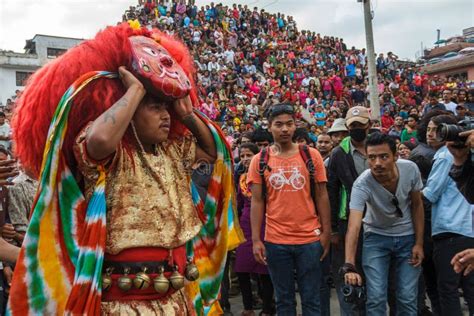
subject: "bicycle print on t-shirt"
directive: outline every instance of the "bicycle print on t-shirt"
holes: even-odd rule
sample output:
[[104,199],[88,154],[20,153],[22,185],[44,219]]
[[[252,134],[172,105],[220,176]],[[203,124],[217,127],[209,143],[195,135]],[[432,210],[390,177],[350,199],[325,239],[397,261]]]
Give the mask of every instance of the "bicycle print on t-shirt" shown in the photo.
[[272,168],[272,172],[268,179],[271,186],[274,190],[281,191],[298,191],[303,189],[306,183],[306,179],[300,171],[300,166],[277,166]]

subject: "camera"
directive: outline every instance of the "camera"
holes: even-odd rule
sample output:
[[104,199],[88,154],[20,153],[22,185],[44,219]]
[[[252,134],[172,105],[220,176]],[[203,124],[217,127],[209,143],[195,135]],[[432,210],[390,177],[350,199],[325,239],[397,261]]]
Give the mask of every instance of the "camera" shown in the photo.
[[366,290],[364,286],[354,286],[346,284],[347,285],[344,285],[342,289],[342,293],[344,297],[344,301],[348,303],[357,305],[358,306],[363,306],[365,303],[367,299],[366,292]]
[[459,134],[465,131],[468,131],[474,129],[474,118],[470,118],[461,121],[456,124],[446,124],[444,123],[439,125],[437,129],[437,139],[440,141],[453,141],[454,143],[453,148],[464,148],[467,137],[460,137]]

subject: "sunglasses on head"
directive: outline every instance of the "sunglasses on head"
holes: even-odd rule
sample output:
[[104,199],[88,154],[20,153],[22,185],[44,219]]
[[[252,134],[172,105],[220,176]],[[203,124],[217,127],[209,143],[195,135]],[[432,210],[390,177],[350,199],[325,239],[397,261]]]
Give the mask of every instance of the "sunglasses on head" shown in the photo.
[[293,115],[294,113],[294,109],[292,105],[288,104],[279,104],[281,105],[277,105],[273,106],[269,112],[269,117],[274,117],[283,114],[288,114]]
[[397,197],[394,195],[392,198],[391,202],[394,207],[395,205],[395,213],[397,217],[401,218],[403,217],[403,213],[399,206],[399,202]]

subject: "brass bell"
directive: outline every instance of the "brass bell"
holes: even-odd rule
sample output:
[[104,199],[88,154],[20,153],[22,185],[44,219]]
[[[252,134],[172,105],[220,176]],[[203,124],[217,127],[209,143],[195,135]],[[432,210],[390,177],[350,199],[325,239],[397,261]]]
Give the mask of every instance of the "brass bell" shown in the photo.
[[107,291],[111,288],[112,284],[112,280],[111,276],[113,269],[113,267],[108,267],[105,274],[102,274],[102,289],[103,291]]
[[185,270],[185,275],[186,279],[190,281],[194,281],[198,279],[199,277],[199,271],[196,265],[190,260],[188,260]]
[[150,286],[151,280],[150,276],[147,274],[146,273],[147,269],[145,266],[143,269],[142,267],[142,272],[137,273],[133,281],[135,288],[140,289],[146,289]]
[[153,282],[155,291],[160,294],[164,294],[168,292],[170,284],[169,280],[164,276],[164,269],[165,268],[161,267],[159,269],[159,274],[158,276],[154,278]]
[[124,275],[123,275],[118,279],[117,284],[119,288],[123,291],[127,291],[131,289],[133,283],[131,278],[128,275],[130,271],[130,268],[125,268],[124,271]]
[[177,266],[176,265],[173,270],[175,270],[174,271],[170,277],[170,282],[173,289],[178,290],[184,287],[184,278],[178,271]]

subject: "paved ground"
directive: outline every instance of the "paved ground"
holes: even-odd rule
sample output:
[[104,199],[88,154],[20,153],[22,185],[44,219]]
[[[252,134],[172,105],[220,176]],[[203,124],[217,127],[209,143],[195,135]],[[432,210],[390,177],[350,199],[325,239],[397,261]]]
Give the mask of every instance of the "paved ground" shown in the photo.
[[[234,316],[239,316],[243,309],[242,300],[240,294],[237,296],[231,297],[230,301],[231,305],[231,310]],[[332,289],[331,294],[331,299],[330,303],[331,307],[331,315],[336,316],[340,315],[339,307],[337,298],[336,293],[334,289]],[[468,310],[466,305],[462,299],[463,309],[463,315],[468,316]],[[301,307],[299,297],[297,294],[297,305],[298,303],[297,310],[300,315],[301,313]],[[259,310],[255,312],[256,316],[261,311]],[[427,300],[428,305],[430,300]]]
[[[240,295],[233,297],[232,296],[230,300],[231,306],[231,310],[234,316],[239,316],[243,309],[243,305],[241,296]],[[335,291],[334,288],[331,292],[331,315],[339,315],[339,307]],[[299,296],[297,293],[297,305],[298,303],[297,309],[298,313],[301,313],[301,308]],[[259,309],[255,314],[256,314],[257,316],[260,311]]]

